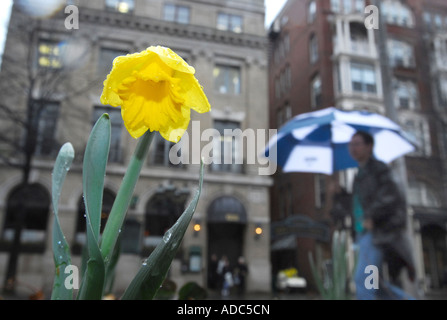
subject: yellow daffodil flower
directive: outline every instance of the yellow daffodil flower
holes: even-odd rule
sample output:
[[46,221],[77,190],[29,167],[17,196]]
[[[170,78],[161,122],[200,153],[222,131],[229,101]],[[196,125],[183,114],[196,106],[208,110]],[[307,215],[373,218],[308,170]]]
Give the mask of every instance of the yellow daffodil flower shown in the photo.
[[121,105],[121,113],[125,126],[132,137],[137,138],[143,135],[147,130],[158,131],[167,140],[177,143],[188,127],[190,120],[190,108],[200,113],[210,112],[210,105],[207,98],[194,74],[196,70],[187,64],[184,60],[169,48],[158,46],[152,46],[141,52],[115,58],[112,69],[104,82],[104,87],[101,97],[101,103],[116,107]]

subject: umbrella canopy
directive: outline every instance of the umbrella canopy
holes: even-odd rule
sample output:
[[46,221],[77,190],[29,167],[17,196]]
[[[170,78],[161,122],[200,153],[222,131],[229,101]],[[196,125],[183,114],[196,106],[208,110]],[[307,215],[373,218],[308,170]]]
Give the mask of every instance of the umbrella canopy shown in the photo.
[[414,147],[403,135],[401,129],[396,123],[381,115],[365,111],[343,111],[332,107],[312,112],[298,115],[290,120],[281,127],[276,135],[269,142],[265,150],[265,156],[271,160],[277,162],[282,168],[284,172],[306,172],[331,174],[335,171],[359,166],[350,154],[348,146],[352,136],[356,131],[365,131],[371,134],[375,141],[373,153],[376,158],[384,162],[388,163],[405,154],[414,151]]

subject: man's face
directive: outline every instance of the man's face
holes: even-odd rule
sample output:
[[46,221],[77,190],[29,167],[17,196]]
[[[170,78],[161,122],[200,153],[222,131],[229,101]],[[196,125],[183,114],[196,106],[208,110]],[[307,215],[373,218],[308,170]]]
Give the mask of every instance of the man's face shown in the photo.
[[368,160],[372,153],[372,145],[369,145],[365,143],[362,137],[358,135],[354,135],[351,140],[349,145],[349,149],[350,153],[354,160],[355,160],[360,163],[364,163]]

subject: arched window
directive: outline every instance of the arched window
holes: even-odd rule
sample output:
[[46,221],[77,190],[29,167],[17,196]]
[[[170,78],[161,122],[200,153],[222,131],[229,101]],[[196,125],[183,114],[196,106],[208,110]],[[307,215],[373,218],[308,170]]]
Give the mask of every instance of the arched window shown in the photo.
[[172,227],[181,215],[185,209],[186,201],[189,195],[189,190],[182,188],[177,188],[171,184],[167,186],[160,186],[148,202],[146,208],[144,228],[143,255],[147,255],[158,245],[166,231]]
[[308,8],[308,23],[311,23],[315,21],[317,11],[316,2],[317,1],[313,0],[309,3]]
[[48,222],[50,202],[50,196],[47,190],[42,185],[37,184],[20,185],[13,189],[7,200],[7,204],[6,213],[1,236],[1,250],[7,250],[13,244],[15,231],[21,229],[20,243],[21,245],[20,250],[23,252],[43,252],[45,248],[46,233]]
[[[73,248],[73,254],[80,254],[82,247],[86,242],[86,219],[85,204],[82,196],[79,201],[75,234],[75,242]],[[115,193],[108,189],[104,189],[103,196],[103,205],[101,214],[101,218],[100,233],[104,232],[103,231],[109,215],[115,199]]]

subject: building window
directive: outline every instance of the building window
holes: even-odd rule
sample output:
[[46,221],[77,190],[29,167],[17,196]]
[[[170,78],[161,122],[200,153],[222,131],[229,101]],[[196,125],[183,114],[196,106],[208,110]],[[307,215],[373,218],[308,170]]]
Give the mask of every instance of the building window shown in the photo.
[[214,127],[220,135],[213,137],[214,146],[213,144],[212,154],[213,160],[211,166],[212,171],[230,172],[237,173],[242,173],[243,168],[242,163],[242,155],[239,145],[243,141],[238,141],[238,136],[234,134],[234,130],[240,129],[240,125],[238,122],[222,120],[214,120]]
[[92,122],[93,126],[99,118],[105,113],[108,113],[111,123],[111,136],[109,156],[109,162],[122,162],[122,150],[121,146],[122,128],[121,108],[102,106],[97,106],[94,110]]
[[344,13],[351,13],[353,11],[352,0],[342,0],[343,10]]
[[61,57],[64,45],[64,44],[60,42],[41,40],[38,45],[38,55],[37,62],[39,67],[45,68],[60,69],[62,66],[62,57]]
[[351,63],[351,76],[352,90],[357,92],[370,93],[377,93],[375,70],[373,66],[365,64],[355,63]]
[[351,44],[351,50],[353,53],[360,54],[369,54],[370,52],[370,46],[369,46],[367,30],[364,25],[363,23],[353,22],[349,23],[349,24]]
[[418,101],[418,91],[416,85],[413,81],[405,81],[397,79],[394,79],[393,83],[394,91],[394,102],[396,106],[402,109],[413,110],[417,109],[419,104]]
[[317,108],[321,107],[322,99],[322,85],[321,81],[320,76],[316,75],[312,81],[311,86],[311,107],[313,108]]
[[332,0],[330,1],[331,5],[331,10],[336,13],[338,13],[340,10],[340,0]]
[[400,1],[394,0],[385,0],[382,5],[382,9],[388,23],[406,27],[414,27],[414,18],[410,8],[404,4]]
[[142,254],[146,256],[161,242],[164,235],[176,222],[183,212],[186,206],[186,201],[190,193],[186,188],[177,188],[173,185],[168,185],[164,186],[159,186],[149,201],[146,206],[144,229],[143,249]]
[[284,122],[283,113],[283,112],[282,108],[278,108],[277,111],[277,128],[280,128]]
[[441,206],[441,203],[439,199],[433,191],[432,188],[428,187],[427,184],[419,181],[409,181],[408,190],[408,194],[409,204],[414,206],[418,206],[433,207],[437,208]]
[[242,28],[243,20],[242,16],[230,14],[223,13],[219,13],[217,19],[217,29],[227,31],[231,31],[236,33],[240,33],[242,32]]
[[35,154],[40,156],[51,155],[56,146],[55,141],[55,136],[56,130],[59,114],[59,103],[55,102],[37,102],[37,101],[33,103],[34,112],[33,113],[37,120],[36,135],[36,145]]
[[313,23],[315,20],[317,11],[316,2],[317,1],[313,0],[309,3],[308,8],[308,23]]
[[401,124],[402,129],[409,135],[412,141],[416,145],[416,150],[410,154],[412,155],[417,156],[431,156],[431,142],[428,124],[426,120],[420,117],[402,117]]
[[316,62],[318,60],[319,56],[318,47],[318,43],[316,35],[312,34],[309,40],[309,47],[310,63],[312,64]]
[[346,13],[350,13],[355,12],[364,14],[365,2],[364,0],[331,0],[331,9],[333,12],[340,13],[338,12]]
[[155,165],[175,167],[182,167],[182,163],[175,165],[169,160],[169,155],[171,148],[176,144],[172,142],[165,139],[157,132],[154,136],[153,140],[152,145],[154,149],[150,153],[150,162]]
[[438,90],[439,104],[444,107],[444,111],[447,111],[447,76],[440,76],[439,80],[438,81]]
[[400,67],[400,66],[408,68],[409,67],[414,67],[415,63],[413,49],[411,45],[405,42],[393,39],[389,40],[387,44],[388,48],[388,51],[390,55],[390,63],[392,67]]
[[443,20],[441,15],[437,13],[438,14],[434,14],[434,24],[437,29],[443,28],[442,27],[442,20]]
[[279,99],[281,95],[280,81],[279,78],[275,78],[275,95],[276,99]]
[[189,7],[171,4],[166,4],[164,7],[164,13],[163,11],[164,19],[164,20],[184,24],[189,24],[190,16],[190,11]]
[[425,26],[429,29],[443,29],[447,28],[447,16],[440,14],[436,12],[424,12],[423,15],[424,22]]
[[224,94],[232,94],[236,95],[241,93],[241,74],[240,67],[231,66],[225,65],[216,65],[213,72],[214,78],[214,87],[217,92]]
[[284,118],[285,122],[289,121],[292,117],[292,109],[290,104],[288,102],[284,107]]
[[277,128],[280,128],[281,126],[292,118],[292,109],[290,104],[288,103],[282,108],[278,108],[277,111]]
[[107,0],[105,1],[106,9],[123,13],[130,13],[134,11],[134,0]]
[[113,65],[113,60],[117,57],[123,55],[125,55],[129,52],[122,50],[107,48],[101,48],[100,50],[98,62],[97,67],[97,71],[99,76],[107,75],[111,70]]
[[135,218],[126,218],[123,224],[120,242],[120,248],[122,253],[135,254],[140,254],[141,250],[141,231],[142,227],[140,222]]

